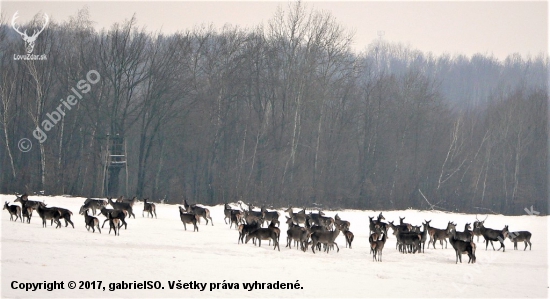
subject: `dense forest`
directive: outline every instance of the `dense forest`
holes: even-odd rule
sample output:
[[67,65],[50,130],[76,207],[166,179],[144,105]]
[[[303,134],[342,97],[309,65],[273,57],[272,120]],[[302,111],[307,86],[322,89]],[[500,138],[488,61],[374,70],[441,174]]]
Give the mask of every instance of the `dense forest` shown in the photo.
[[[138,25],[135,17],[100,31],[94,30],[92,17],[85,8],[65,23],[51,22],[36,40],[33,54],[46,54],[46,60],[15,60],[16,54],[25,54],[25,43],[11,27],[11,16],[0,20],[0,193],[38,192],[96,197],[123,195],[179,203],[184,199],[209,205],[239,200],[277,207],[318,205],[327,208],[390,209],[431,209],[477,213],[525,214],[525,206],[546,213],[548,206],[548,93],[547,89],[548,59],[544,53],[532,58],[511,53],[504,61],[485,54],[470,56],[433,55],[377,38],[360,53],[351,52],[352,34],[330,15],[298,4],[280,8],[266,24],[250,30],[228,25],[218,30],[206,24],[172,34],[150,32]],[[118,147],[120,167],[111,169],[114,139]],[[28,138],[33,144],[28,153],[19,150],[21,138]],[[21,28],[39,28],[43,20],[41,14]],[[77,91],[81,97],[73,107],[67,103]],[[66,114],[60,119],[51,118],[60,107]]]

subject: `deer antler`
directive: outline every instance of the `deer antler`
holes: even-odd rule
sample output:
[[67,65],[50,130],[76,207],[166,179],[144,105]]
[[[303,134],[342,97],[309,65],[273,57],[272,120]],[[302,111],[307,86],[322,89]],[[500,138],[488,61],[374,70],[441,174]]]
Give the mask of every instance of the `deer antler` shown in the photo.
[[15,11],[17,12],[13,15],[12,20],[12,26],[14,30],[18,33],[23,36],[27,36],[26,31],[26,30],[23,32],[19,31],[19,27],[18,29],[16,26],[15,20],[19,17],[18,15],[18,11]]

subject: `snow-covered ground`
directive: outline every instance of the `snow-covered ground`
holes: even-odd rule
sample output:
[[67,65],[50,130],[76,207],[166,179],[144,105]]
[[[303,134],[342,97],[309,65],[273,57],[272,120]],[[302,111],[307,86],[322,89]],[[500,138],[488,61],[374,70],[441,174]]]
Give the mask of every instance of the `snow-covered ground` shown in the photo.
[[[205,225],[204,219],[194,233],[191,224],[185,232],[180,220],[178,206],[157,204],[158,219],[143,218],[141,214],[143,203],[137,203],[134,207],[136,219],[128,219],[128,230],[122,229],[120,236],[108,235],[108,223],[101,234],[89,232],[84,228],[84,217],[77,214],[85,198],[29,196],[31,200],[44,200],[48,205],[69,208],[74,214],[72,218],[76,228],[64,228],[56,229],[52,227],[43,228],[36,211],[30,223],[10,222],[8,211],[1,211],[1,294],[3,298],[46,297],[50,298],[163,297],[420,297],[548,297],[548,217],[489,215],[485,227],[501,229],[508,224],[510,231],[529,230],[532,234],[532,250],[523,251],[523,243],[517,245],[520,250],[513,250],[513,243],[506,239],[506,252],[485,250],[481,237],[476,250],[477,263],[472,265],[464,254],[462,264],[455,264],[455,254],[450,244],[447,249],[426,249],[424,254],[402,254],[395,250],[395,238],[391,236],[384,249],[383,262],[373,262],[368,250],[368,216],[377,216],[380,211],[365,211],[349,210],[337,211],[340,217],[351,222],[351,230],[355,235],[353,249],[345,248],[344,236],[340,235],[336,240],[340,247],[340,252],[314,253],[285,248],[287,226],[281,222],[281,252],[275,250],[264,241],[261,248],[250,244],[237,244],[238,232],[224,224],[223,205],[209,207],[215,226]],[[461,231],[466,223],[475,221],[475,215],[408,210],[383,212],[388,221],[399,221],[398,216],[406,217],[405,221],[417,226],[424,220],[430,220],[433,227],[444,228],[448,221],[453,221]],[[109,291],[109,287],[122,282],[129,283],[158,280],[162,289]],[[64,290],[43,291],[27,291],[11,288],[25,284],[45,282],[64,282]],[[206,283],[204,291],[193,289],[170,289],[170,283],[184,282]],[[299,289],[267,289],[267,283],[299,283]],[[100,290],[80,289],[80,281],[101,282]],[[247,290],[242,283],[266,283],[266,289]],[[15,195],[0,195],[2,202],[15,200]],[[67,289],[70,281],[76,281],[76,290]],[[337,212],[326,211],[327,215],[333,217]],[[240,289],[223,289],[229,285]],[[280,210],[282,220],[286,213]],[[105,217],[98,216],[101,223]]]

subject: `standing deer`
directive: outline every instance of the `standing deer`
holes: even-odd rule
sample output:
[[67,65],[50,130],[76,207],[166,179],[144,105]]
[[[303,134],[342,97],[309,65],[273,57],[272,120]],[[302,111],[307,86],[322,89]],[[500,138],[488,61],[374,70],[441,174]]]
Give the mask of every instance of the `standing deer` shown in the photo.
[[200,217],[204,218],[206,220],[206,224],[207,226],[209,222],[208,218],[209,219],[213,227],[213,221],[211,217],[210,216],[210,211],[206,208],[199,207],[195,204],[191,205],[190,206],[184,198],[184,206],[187,212],[190,213],[194,214],[198,216],[197,220],[199,221]]
[[523,241],[525,245],[524,252],[526,249],[528,244],[530,248],[531,251],[531,241],[530,243],[531,233],[528,231],[516,231],[518,232],[513,232],[508,234],[509,239],[514,243],[514,250],[517,250],[517,242],[521,242]]
[[156,211],[156,207],[154,203],[147,203],[148,199],[144,199],[144,206],[142,214],[142,217],[144,217],[144,213],[147,212],[149,217],[150,214],[152,219],[154,213],[155,218],[157,218]]
[[51,220],[55,221],[56,225],[56,229],[62,226],[59,220],[61,216],[60,212],[57,209],[53,208],[46,208],[46,204],[40,202],[37,208],[37,211],[42,221],[44,229],[47,225],[45,220]]
[[189,224],[193,224],[194,228],[194,231],[199,231],[197,224],[199,217],[200,216],[190,213],[186,213],[184,209],[180,205],[179,208],[180,218],[184,226],[185,231],[186,229],[186,223]]
[[479,224],[480,231],[482,234],[485,240],[486,246],[486,251],[489,243],[490,241],[494,251],[495,249],[493,243],[493,241],[499,241],[501,245],[501,246],[498,250],[498,251],[502,248],[504,253],[505,252],[505,248],[504,241],[507,237],[508,235],[508,226],[506,225],[504,229],[500,230],[497,230],[485,228],[483,223]]
[[479,237],[483,235],[481,234],[480,230],[480,224],[484,224],[485,220],[488,218],[488,214],[486,217],[483,221],[481,221],[477,218],[477,214],[476,216],[476,220],[473,224],[473,233],[476,237],[477,235],[477,242],[479,242]]
[[[9,202],[6,201],[3,209],[8,211],[10,215],[10,221],[16,221],[19,219],[23,222],[23,219],[21,213],[21,207],[20,207],[16,205],[9,205]],[[13,216],[17,217],[13,220]]]
[[110,213],[108,213],[109,227],[109,233],[110,235],[111,230],[114,230],[115,236],[119,236],[120,234],[120,226],[121,228],[120,219],[118,218],[113,218],[112,214]]
[[307,216],[306,218],[305,208],[297,213],[294,213],[291,206],[290,205],[288,209],[283,212],[285,212],[289,213],[289,216],[292,220],[292,222],[298,225],[301,224],[305,224]]
[[262,217],[265,223],[266,222],[272,222],[278,226],[280,225],[279,218],[280,215],[279,212],[275,211],[267,211],[263,205],[261,208]]
[[336,226],[334,231],[318,232],[316,232],[311,235],[312,243],[312,250],[314,254],[315,252],[314,248],[319,244],[325,244],[326,246],[326,252],[328,253],[329,249],[331,245],[335,245],[337,248],[337,252],[339,252],[339,248],[337,244],[337,243],[334,242],[336,238],[339,234],[340,233],[340,229]]
[[456,258],[456,263],[457,265],[459,259],[462,264],[462,254],[468,254],[469,259],[468,263],[472,262],[473,263],[477,262],[476,261],[475,252],[475,244],[473,240],[469,241],[463,241],[457,238],[457,233],[456,231],[452,231],[450,238],[449,236],[449,241],[454,249],[455,250]]
[[382,262],[382,251],[384,247],[386,240],[386,234],[383,234],[383,236],[381,240],[377,240],[373,242],[374,244],[374,246],[371,245],[371,248],[373,252],[373,261],[376,260],[380,262]]
[[85,227],[87,228],[88,232],[91,227],[93,231],[94,234],[95,232],[95,228],[96,226],[100,234],[101,232],[99,225],[99,221],[96,217],[88,215],[88,210],[86,210],[84,211],[85,223]]
[[135,214],[133,213],[133,209],[131,204],[126,202],[114,202],[113,203],[112,198],[108,198],[108,202],[114,209],[118,210],[122,210],[127,212],[129,217],[133,216],[135,220]]
[[276,247],[277,248],[279,252],[280,250],[277,233],[273,230],[270,228],[258,228],[248,233],[246,237],[245,244],[247,244],[249,240],[254,238],[259,241],[258,242],[258,246],[261,247],[261,240],[273,240],[274,244],[274,251]]
[[443,241],[445,241],[445,248],[447,248],[447,238],[451,237],[452,230],[456,229],[456,225],[451,222],[448,222],[448,226],[445,230],[434,228],[432,228],[432,231],[428,230],[428,233],[430,233],[431,240],[430,241],[434,240],[432,244],[434,249],[436,249],[435,246],[436,241],[439,240],[442,247],[443,249]]
[[[94,215],[98,215],[100,214],[99,210],[104,207],[108,204],[108,202],[104,200],[87,198],[84,203],[83,207],[86,209],[92,209],[93,216]],[[83,212],[78,212],[81,213]]]

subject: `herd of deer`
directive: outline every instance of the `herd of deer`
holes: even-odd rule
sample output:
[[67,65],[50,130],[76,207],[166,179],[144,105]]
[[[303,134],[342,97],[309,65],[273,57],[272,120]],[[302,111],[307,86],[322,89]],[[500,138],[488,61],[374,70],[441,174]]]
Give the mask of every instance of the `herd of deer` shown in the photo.
[[[381,212],[377,218],[369,217],[369,237],[370,251],[373,256],[373,261],[382,261],[382,253],[390,227],[396,239],[396,247],[402,254],[409,253],[424,252],[426,240],[435,250],[437,240],[443,249],[443,240],[447,249],[447,238],[456,252],[456,263],[462,262],[462,254],[467,254],[471,263],[476,262],[474,237],[484,236],[487,251],[490,242],[494,249],[493,241],[498,241],[501,245],[499,249],[505,250],[504,240],[509,237],[517,251],[517,242],[525,242],[525,251],[528,244],[531,250],[531,233],[527,231],[509,232],[507,225],[501,230],[486,228],[484,224],[487,218],[482,221],[476,218],[472,228],[471,223],[466,223],[462,232],[456,230],[456,224],[450,221],[445,229],[440,229],[429,226],[431,221],[425,220],[421,225],[415,226],[404,222],[405,217],[400,217],[399,225],[392,221],[384,222],[384,217]],[[288,226],[286,247],[292,248],[292,244],[305,252],[311,247],[312,252],[322,250],[328,253],[335,245],[339,253],[339,247],[335,240],[342,233],[347,247],[351,249],[354,235],[350,230],[350,222],[343,220],[336,214],[334,218],[328,217],[320,210],[316,213],[306,213],[305,208],[295,213],[292,206],[283,211],[288,213],[285,222]],[[240,209],[234,209],[225,202],[224,209],[224,222],[239,231],[238,243],[246,244],[251,240],[260,247],[263,240],[273,241],[274,248],[279,250],[280,230],[279,211],[268,211],[264,206],[257,212],[252,204],[248,204],[248,209],[244,209],[239,202]],[[120,227],[127,228],[126,217],[134,217],[133,208],[136,198],[126,199],[120,197],[116,200],[86,199],[79,212],[85,218],[85,227],[93,232],[97,229],[100,233],[106,222],[109,222],[109,235],[112,229],[117,237],[120,233]],[[5,201],[4,210],[8,210],[11,220],[24,222],[24,217],[29,222],[35,209],[42,220],[43,227],[46,227],[46,219],[56,223],[56,228],[61,227],[60,219],[65,219],[65,228],[69,223],[75,228],[71,218],[72,212],[67,209],[58,207],[48,207],[44,202],[29,200],[28,195],[24,194],[16,199],[22,206],[12,205]],[[195,232],[199,230],[197,225],[202,217],[213,226],[213,222],[208,209],[194,204],[190,205],[184,199],[184,207],[179,206],[180,218],[186,231],[186,224],[193,224]],[[155,204],[144,199],[142,218],[147,212],[147,217],[157,217]],[[97,215],[102,215],[106,218],[100,228]],[[111,204],[112,210],[105,207]],[[268,224],[265,229],[263,224]]]
[[[79,213],[84,216],[85,222],[85,227],[95,233],[96,227],[100,234],[106,222],[109,221],[110,228],[109,233],[114,230],[115,236],[120,235],[120,227],[124,226],[126,230],[127,226],[125,219],[128,215],[135,217],[133,210],[133,204],[138,201],[135,197],[130,200],[120,197],[114,203],[110,197],[107,201],[96,199],[86,199],[84,203],[81,207]],[[46,203],[38,201],[29,200],[27,194],[23,194],[22,196],[18,196],[14,202],[19,202],[22,206],[11,205],[6,201],[3,209],[10,213],[10,220],[17,221],[19,218],[23,223],[25,217],[28,223],[30,223],[33,211],[36,210],[42,220],[43,227],[46,227],[46,220],[50,220],[52,226],[54,221],[57,228],[61,227],[60,219],[65,219],[65,228],[69,223],[75,228],[70,216],[74,214],[70,210],[58,207],[47,207]],[[154,203],[148,203],[146,198],[144,201],[144,208],[142,216],[147,212],[151,217],[156,216],[156,209]],[[99,220],[94,216],[101,215],[107,217],[100,229]],[[114,209],[105,208],[109,203]],[[89,210],[92,210],[92,215],[89,214]]]

